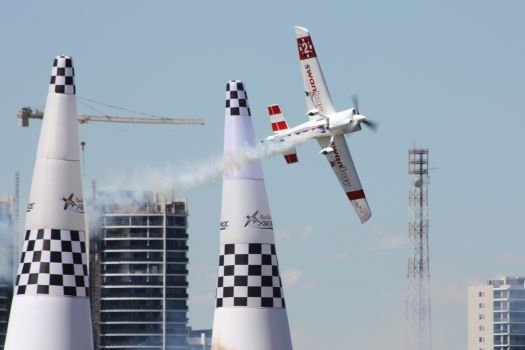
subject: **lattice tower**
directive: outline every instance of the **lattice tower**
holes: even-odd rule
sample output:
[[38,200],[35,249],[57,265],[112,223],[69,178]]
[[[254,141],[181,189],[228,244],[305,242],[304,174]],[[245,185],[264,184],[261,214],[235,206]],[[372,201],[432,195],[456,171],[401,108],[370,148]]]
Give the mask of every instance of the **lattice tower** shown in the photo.
[[429,252],[428,235],[429,224],[428,211],[428,194],[429,174],[428,161],[429,149],[409,149],[409,160],[408,164],[409,176],[409,223],[408,227],[409,243],[409,253],[407,273],[407,298],[406,302],[407,334],[407,350],[431,350],[431,310],[430,287]]

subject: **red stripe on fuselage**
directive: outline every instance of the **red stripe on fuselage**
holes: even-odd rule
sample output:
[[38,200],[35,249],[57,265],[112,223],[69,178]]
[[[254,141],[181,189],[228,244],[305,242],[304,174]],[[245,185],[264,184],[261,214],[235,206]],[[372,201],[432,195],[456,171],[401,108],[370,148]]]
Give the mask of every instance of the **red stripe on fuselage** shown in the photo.
[[355,200],[365,198],[365,195],[363,190],[358,190],[356,191],[348,192],[346,193],[350,201],[351,200]]

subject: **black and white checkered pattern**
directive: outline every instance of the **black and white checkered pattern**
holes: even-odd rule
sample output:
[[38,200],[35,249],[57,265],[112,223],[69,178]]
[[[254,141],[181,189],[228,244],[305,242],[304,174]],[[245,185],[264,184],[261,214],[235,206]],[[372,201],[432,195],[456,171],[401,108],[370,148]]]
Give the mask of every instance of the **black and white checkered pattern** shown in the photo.
[[71,95],[75,95],[76,91],[74,80],[74,70],[72,58],[69,56],[57,56],[54,61],[52,71],[50,85],[50,91],[57,93],[59,93]]
[[247,94],[242,81],[236,80],[232,80],[227,82],[226,89],[226,116],[251,116],[250,108],[249,107]]
[[277,258],[274,244],[250,243],[252,244],[226,244],[221,246],[216,301],[216,307],[285,308],[285,303],[280,275],[279,274]]
[[88,278],[85,236],[84,231],[50,229],[35,229],[26,231],[16,283],[16,294],[35,295],[70,296],[87,297],[88,293],[89,282]]

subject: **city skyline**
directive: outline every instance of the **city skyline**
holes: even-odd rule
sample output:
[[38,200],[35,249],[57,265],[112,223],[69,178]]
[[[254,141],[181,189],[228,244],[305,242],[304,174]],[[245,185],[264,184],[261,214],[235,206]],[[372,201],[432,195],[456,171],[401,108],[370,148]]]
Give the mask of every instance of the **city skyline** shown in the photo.
[[[229,79],[243,79],[249,91],[256,136],[261,140],[272,132],[265,107],[279,102],[290,125],[304,121],[306,112],[292,25],[309,27],[334,103],[338,108],[351,107],[351,93],[359,93],[362,113],[381,124],[377,134],[364,131],[347,139],[372,211],[372,219],[361,226],[313,142],[297,148],[299,163],[288,166],[280,156],[262,161],[277,240],[294,347],[304,349],[340,346],[350,340],[357,347],[402,349],[404,340],[408,204],[407,148],[414,146],[429,148],[432,155],[431,182],[429,187],[430,255],[434,348],[465,349],[467,342],[467,286],[501,275],[523,275],[525,238],[519,233],[525,171],[519,160],[525,144],[521,135],[525,125],[520,101],[524,91],[523,1],[421,3],[410,1],[339,4],[335,2],[324,5],[311,1],[283,4],[273,1],[251,5],[210,3],[196,4],[105,2],[77,5],[56,1],[44,4],[35,1],[24,4],[5,4],[0,23],[5,39],[1,65],[8,68],[0,88],[4,100],[0,125],[4,164],[0,170],[0,195],[14,193],[14,171],[21,171],[21,226],[23,222],[41,122],[22,129],[17,126],[16,114],[22,106],[43,107],[53,58],[60,53],[74,56],[78,96],[164,116],[205,118],[207,126],[123,126],[90,124],[80,126],[80,139],[86,142],[84,169],[84,191],[87,198],[92,178],[100,188],[125,188],[127,178],[145,167],[162,176],[191,174],[196,165],[216,160],[222,151],[224,87]],[[190,214],[189,317],[194,328],[211,328],[219,246],[220,195],[221,177],[188,191],[174,189],[177,197],[187,197]],[[79,113],[99,114],[79,102]],[[116,116],[125,112],[94,107]],[[379,327],[383,337],[375,336]]]

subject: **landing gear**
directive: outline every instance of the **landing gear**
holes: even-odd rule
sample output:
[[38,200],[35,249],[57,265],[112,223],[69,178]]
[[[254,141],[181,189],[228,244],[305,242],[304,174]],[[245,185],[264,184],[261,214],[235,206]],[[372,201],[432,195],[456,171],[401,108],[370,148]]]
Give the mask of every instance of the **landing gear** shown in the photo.
[[319,152],[320,154],[327,155],[334,152],[334,149],[331,147],[329,146],[323,149]]
[[330,154],[334,152],[334,136],[333,133],[328,144],[329,146],[326,147],[322,149],[319,153],[325,155],[326,155]]

